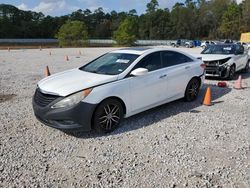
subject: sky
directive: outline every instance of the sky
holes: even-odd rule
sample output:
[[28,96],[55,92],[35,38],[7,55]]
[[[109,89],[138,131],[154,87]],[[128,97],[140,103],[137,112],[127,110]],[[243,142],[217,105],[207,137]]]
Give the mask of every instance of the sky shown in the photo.
[[[88,8],[92,11],[99,7],[103,8],[105,12],[110,12],[114,10],[118,12],[124,11],[128,11],[132,9],[136,9],[138,14],[144,13],[146,9],[146,4],[151,0],[7,0],[0,0],[0,4],[10,4],[15,6],[23,10],[30,10],[38,12],[41,12],[46,15],[57,16],[65,15],[70,13],[76,10],[80,9],[84,10]],[[169,8],[171,9],[173,5],[177,2],[183,2],[186,0],[158,0],[160,8]]]

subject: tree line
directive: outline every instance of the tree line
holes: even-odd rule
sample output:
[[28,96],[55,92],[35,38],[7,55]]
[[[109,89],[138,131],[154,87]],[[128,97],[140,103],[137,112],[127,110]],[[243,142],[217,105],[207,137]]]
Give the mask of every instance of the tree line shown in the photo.
[[146,6],[146,12],[140,15],[134,9],[127,12],[120,12],[112,11],[106,13],[101,7],[91,12],[88,8],[84,10],[80,9],[67,15],[57,17],[47,16],[40,12],[26,11],[20,10],[13,5],[0,4],[0,38],[54,38],[58,36],[58,32],[63,25],[69,21],[77,21],[83,23],[81,27],[85,29],[87,34],[88,38],[97,39],[107,39],[114,38],[118,40],[125,40],[132,41],[136,39],[148,39],[157,40],[185,38],[186,39],[217,39],[222,38],[239,39],[241,32],[250,32],[250,0],[245,0],[238,5],[235,0],[212,0],[208,1],[204,0],[186,0],[185,3],[176,3],[171,10],[159,8],[158,0],[151,0]]

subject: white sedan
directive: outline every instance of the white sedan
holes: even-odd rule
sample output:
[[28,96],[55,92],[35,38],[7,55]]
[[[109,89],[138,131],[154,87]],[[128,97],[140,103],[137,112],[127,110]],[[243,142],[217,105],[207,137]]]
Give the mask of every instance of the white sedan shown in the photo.
[[108,133],[117,128],[122,119],[168,102],[183,98],[187,101],[192,101],[196,99],[202,84],[204,76],[204,65],[202,61],[182,52],[165,49],[141,48],[128,48],[107,53],[85,65],[79,68],[55,74],[44,79],[39,82],[33,98],[33,107],[36,118],[48,126],[63,130],[70,130],[74,129],[89,130],[94,129],[100,132]]

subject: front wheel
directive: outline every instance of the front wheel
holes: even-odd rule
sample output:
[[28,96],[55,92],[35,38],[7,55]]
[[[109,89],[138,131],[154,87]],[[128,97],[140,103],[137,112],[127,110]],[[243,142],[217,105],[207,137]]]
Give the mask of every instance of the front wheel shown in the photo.
[[108,99],[99,104],[94,114],[93,120],[93,124],[96,131],[102,133],[109,133],[115,130],[119,125],[122,119],[124,114],[122,105],[121,104],[118,100],[114,99]]
[[188,84],[186,88],[184,99],[185,101],[190,102],[196,100],[198,96],[200,89],[200,82],[197,78],[193,78]]
[[249,65],[250,61],[249,60],[246,64],[246,65],[243,71],[246,73],[250,72],[249,71]]
[[235,76],[235,72],[236,70],[234,65],[232,65],[229,70],[228,77],[229,80],[233,80],[234,76]]

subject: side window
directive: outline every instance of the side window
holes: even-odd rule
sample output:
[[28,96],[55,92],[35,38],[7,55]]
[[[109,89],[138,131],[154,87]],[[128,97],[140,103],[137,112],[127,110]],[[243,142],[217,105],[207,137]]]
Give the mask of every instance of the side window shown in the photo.
[[244,47],[241,45],[237,45],[236,48],[236,53],[239,54],[244,54]]
[[134,69],[139,68],[145,68],[149,70],[149,72],[152,71],[162,68],[161,61],[161,59],[160,52],[158,52],[150,54],[145,57],[139,62],[137,64],[134,68]]
[[168,67],[172,66],[177,65],[188,62],[192,62],[193,60],[185,55],[182,54],[177,52],[171,51],[164,51],[166,52],[161,52],[162,56],[162,59],[163,67]]

